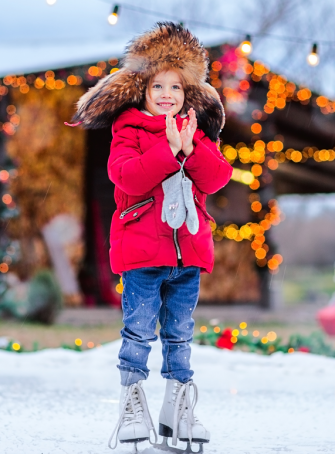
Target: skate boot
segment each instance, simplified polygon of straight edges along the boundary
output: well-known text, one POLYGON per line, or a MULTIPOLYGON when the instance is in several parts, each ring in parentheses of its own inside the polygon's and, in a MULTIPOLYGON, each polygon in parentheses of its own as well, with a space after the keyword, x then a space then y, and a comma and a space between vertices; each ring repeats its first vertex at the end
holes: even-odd
POLYGON ((198 396, 197 386, 191 381, 185 384, 181 383, 176 380, 167 380, 164 401, 159 418, 159 435, 163 436, 163 444, 154 446, 171 452, 182 453, 192 453, 191 443, 195 443, 199 444, 199 448, 198 453, 203 452, 203 443, 208 443, 210 440, 210 434, 205 428, 194 414, 194 408, 197 402, 198 396), (178 439, 187 443, 187 450, 181 450, 177 448, 173 448, 168 445, 167 439, 172 436, 172 445, 176 446, 178 439), (190 388, 193 388, 193 399, 191 403, 190 388))
POLYGON ((153 430, 156 442, 157 440, 157 436, 148 408, 144 391, 142 387, 142 380, 129 386, 121 386, 121 393, 119 407, 120 416, 117 424, 109 440, 108 445, 111 449, 116 449, 118 439, 122 443, 134 443, 134 452, 137 453, 137 443, 142 441, 149 440, 150 442, 150 431, 153 430), (114 445, 112 447, 112 441, 115 435, 116 437, 114 445))

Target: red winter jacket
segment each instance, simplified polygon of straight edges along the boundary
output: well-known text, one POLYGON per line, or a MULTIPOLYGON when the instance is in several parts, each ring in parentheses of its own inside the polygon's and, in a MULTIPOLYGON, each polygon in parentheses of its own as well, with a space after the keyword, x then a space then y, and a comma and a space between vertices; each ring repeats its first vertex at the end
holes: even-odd
MULTIPOLYGON (((193 181, 193 191, 199 219, 199 232, 194 235, 190 234, 185 223, 178 230, 174 230, 161 220, 163 197, 162 181, 181 169, 176 159, 182 160, 184 156, 181 151, 175 158, 167 141, 165 115, 149 116, 134 108, 130 108, 119 116, 112 126, 113 137, 108 165, 108 174, 115 187, 115 197, 117 208, 112 219, 110 238, 110 259, 113 272, 120 273, 136 268, 158 266, 177 266, 179 256, 184 266, 200 266, 203 272, 211 272, 214 264, 214 247, 209 220, 213 220, 207 212, 205 203, 207 194, 214 193, 227 184, 232 173, 232 169, 217 148, 199 128, 194 135, 194 149, 187 159, 184 166, 186 175, 193 181)), ((183 119, 177 114, 177 127, 181 129, 183 119)))

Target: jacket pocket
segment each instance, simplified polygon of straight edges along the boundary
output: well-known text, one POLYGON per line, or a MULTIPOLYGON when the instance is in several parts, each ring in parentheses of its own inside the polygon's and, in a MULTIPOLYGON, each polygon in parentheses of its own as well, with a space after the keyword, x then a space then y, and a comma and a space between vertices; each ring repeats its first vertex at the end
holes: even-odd
POLYGON ((119 217, 120 218, 120 222, 121 224, 125 224, 131 221, 139 219, 142 214, 151 207, 154 201, 154 197, 150 197, 150 198, 133 205, 122 212, 119 217))
POLYGON ((127 208, 128 209, 121 213, 119 221, 123 228, 124 232, 122 240, 122 253, 124 264, 135 264, 143 262, 149 262, 156 257, 159 251, 159 241, 155 217, 155 211, 154 198, 152 197, 127 208))

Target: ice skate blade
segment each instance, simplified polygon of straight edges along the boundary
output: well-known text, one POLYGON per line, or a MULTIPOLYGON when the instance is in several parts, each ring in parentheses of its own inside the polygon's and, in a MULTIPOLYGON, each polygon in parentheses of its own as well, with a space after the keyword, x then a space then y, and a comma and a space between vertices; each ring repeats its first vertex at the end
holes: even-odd
POLYGON ((148 437, 144 437, 144 438, 131 439, 125 440, 119 440, 121 444, 124 443, 133 443, 138 444, 136 443, 142 442, 150 439, 148 437))
POLYGON ((163 441, 160 444, 156 443, 152 445, 154 448, 172 453, 179 454, 203 454, 203 444, 199 442, 199 450, 197 451, 193 451, 190 443, 188 441, 187 443, 187 447, 184 449, 169 446, 167 441, 168 439, 167 437, 163 437, 163 441))

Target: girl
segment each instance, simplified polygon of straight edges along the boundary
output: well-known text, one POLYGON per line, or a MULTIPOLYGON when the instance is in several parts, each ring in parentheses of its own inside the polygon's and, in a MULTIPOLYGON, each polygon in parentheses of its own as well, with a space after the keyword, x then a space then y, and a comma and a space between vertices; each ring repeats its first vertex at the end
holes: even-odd
POLYGON ((149 439, 150 431, 153 427, 143 388, 143 381, 148 378, 147 358, 151 349, 149 343, 156 340, 155 329, 159 320, 163 359, 161 373, 166 380, 166 390, 159 418, 159 435, 171 437, 174 446, 178 440, 201 443, 209 442, 210 434, 193 413, 194 405, 190 401, 190 387, 194 390, 195 404, 197 397, 197 388, 192 380, 193 372, 190 368, 190 343, 192 339, 194 323, 192 316, 199 297, 200 273, 213 271, 214 251, 210 223, 211 217, 206 211, 206 195, 215 192, 227 184, 233 170, 218 150, 215 142, 224 123, 224 112, 216 91, 206 83, 208 61, 204 49, 189 31, 172 23, 159 23, 157 27, 134 40, 128 47, 122 69, 103 79, 80 99, 75 119, 85 127, 97 128, 112 124, 113 138, 107 172, 115 185, 116 210, 112 220, 110 240, 110 259, 113 272, 121 274, 124 286, 122 300, 124 327, 121 332, 123 342, 119 353, 121 382, 120 417, 116 430, 119 442, 136 442, 149 439), (179 229, 173 224, 181 219, 179 229))

